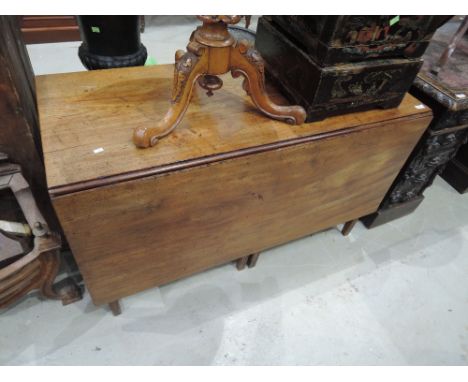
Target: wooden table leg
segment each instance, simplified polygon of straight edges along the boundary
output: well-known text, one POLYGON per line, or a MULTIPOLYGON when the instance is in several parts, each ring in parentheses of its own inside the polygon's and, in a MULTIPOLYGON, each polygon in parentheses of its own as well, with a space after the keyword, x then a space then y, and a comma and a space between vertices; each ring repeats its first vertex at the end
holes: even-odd
POLYGON ((257 253, 250 255, 248 258, 247 264, 249 268, 253 268, 255 266, 260 255, 260 253, 257 253))
POLYGON ((110 302, 108 305, 114 316, 117 316, 121 314, 121 307, 119 301, 120 300, 117 300, 110 302))
POLYGON ((239 271, 244 269, 246 265, 249 258, 249 256, 245 256, 238 259, 237 259, 236 263, 236 267, 239 271))
POLYGON ((236 262, 236 266, 238 270, 243 270, 246 266, 246 264, 249 268, 253 268, 256 264, 260 253, 255 253, 250 255, 239 258, 236 262))
POLYGON ((341 232, 343 236, 347 236, 351 231, 355 225, 358 220, 359 219, 354 219, 356 220, 352 220, 345 223, 341 232))

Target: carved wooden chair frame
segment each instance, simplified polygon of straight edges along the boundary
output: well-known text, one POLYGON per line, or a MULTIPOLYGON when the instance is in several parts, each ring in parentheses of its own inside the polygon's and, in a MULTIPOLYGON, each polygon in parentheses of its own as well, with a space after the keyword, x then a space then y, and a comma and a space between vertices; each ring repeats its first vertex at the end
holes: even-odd
MULTIPOLYGON (((43 297, 51 299, 60 299, 64 305, 81 299, 81 289, 69 279, 65 281, 64 286, 59 289, 54 287, 53 283, 59 269, 61 241, 59 235, 51 231, 36 204, 28 183, 23 176, 19 165, 8 163, 0 163, 0 190, 9 188, 15 196, 34 237, 34 246, 30 252, 19 258, 17 252, 7 250, 0 252, 0 262, 10 263, 0 270, 0 308, 6 307, 32 290, 37 289, 43 297)), ((15 237, 15 232, 8 232, 3 226, 0 230, 0 239, 3 243, 5 249, 14 248, 18 243, 15 237)), ((0 162, 7 157, 0 154, 0 162)))

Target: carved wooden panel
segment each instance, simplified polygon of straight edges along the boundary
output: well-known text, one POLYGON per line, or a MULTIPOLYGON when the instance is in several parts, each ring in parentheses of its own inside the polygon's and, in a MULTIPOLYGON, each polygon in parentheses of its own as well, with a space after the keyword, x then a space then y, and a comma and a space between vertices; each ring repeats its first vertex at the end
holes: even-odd
POLYGON ((393 185, 388 195, 384 200, 380 208, 388 208, 395 204, 406 202, 421 195, 427 187, 431 185, 436 175, 440 174, 443 170, 445 166, 455 155, 459 147, 468 140, 468 128, 460 130, 447 132, 442 134, 435 134, 431 131, 427 132, 420 142, 402 171, 397 180, 393 185))

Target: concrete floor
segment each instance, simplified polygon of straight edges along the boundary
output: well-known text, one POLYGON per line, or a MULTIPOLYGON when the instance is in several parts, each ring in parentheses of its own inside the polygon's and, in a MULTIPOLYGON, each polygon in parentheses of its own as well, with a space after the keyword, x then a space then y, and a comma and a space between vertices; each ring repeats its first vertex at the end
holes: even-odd
MULTIPOLYGON (((468 195, 460 195, 438 177, 432 187, 425 192, 426 199, 413 214, 372 230, 366 230, 359 222, 348 237, 344 237, 334 228, 264 252, 255 268, 238 272, 231 263, 159 288, 155 288, 122 300, 123 314, 114 318, 106 308, 94 307, 87 293, 82 301, 65 307, 54 301, 40 301, 32 294, 0 315, 0 365, 283 365, 468 365, 468 195)), ((194 23, 189 20, 176 27, 156 18, 142 37, 151 55, 160 63, 171 61, 175 49, 184 45, 194 23)), ((76 55, 76 43, 28 46, 36 74, 82 70, 76 55)))

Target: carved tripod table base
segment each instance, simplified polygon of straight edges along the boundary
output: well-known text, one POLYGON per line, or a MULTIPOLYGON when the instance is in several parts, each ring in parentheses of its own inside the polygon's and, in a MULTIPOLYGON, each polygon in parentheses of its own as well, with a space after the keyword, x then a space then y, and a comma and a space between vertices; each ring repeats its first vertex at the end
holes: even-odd
POLYGON ((265 82, 264 63, 259 53, 245 40, 238 41, 228 32, 227 23, 237 23, 241 16, 198 16, 204 22, 191 36, 186 52, 180 50, 176 52, 174 78, 171 106, 163 119, 153 128, 137 127, 134 132, 133 140, 136 146, 143 148, 155 145, 159 140, 172 132, 181 121, 189 105, 193 88, 196 82, 211 95, 222 86, 222 80, 216 76, 230 72, 235 79, 240 76, 244 77, 243 87, 257 108, 269 117, 293 124, 302 124, 306 117, 306 111, 300 106, 279 106, 272 102, 267 95, 265 89, 265 82))

